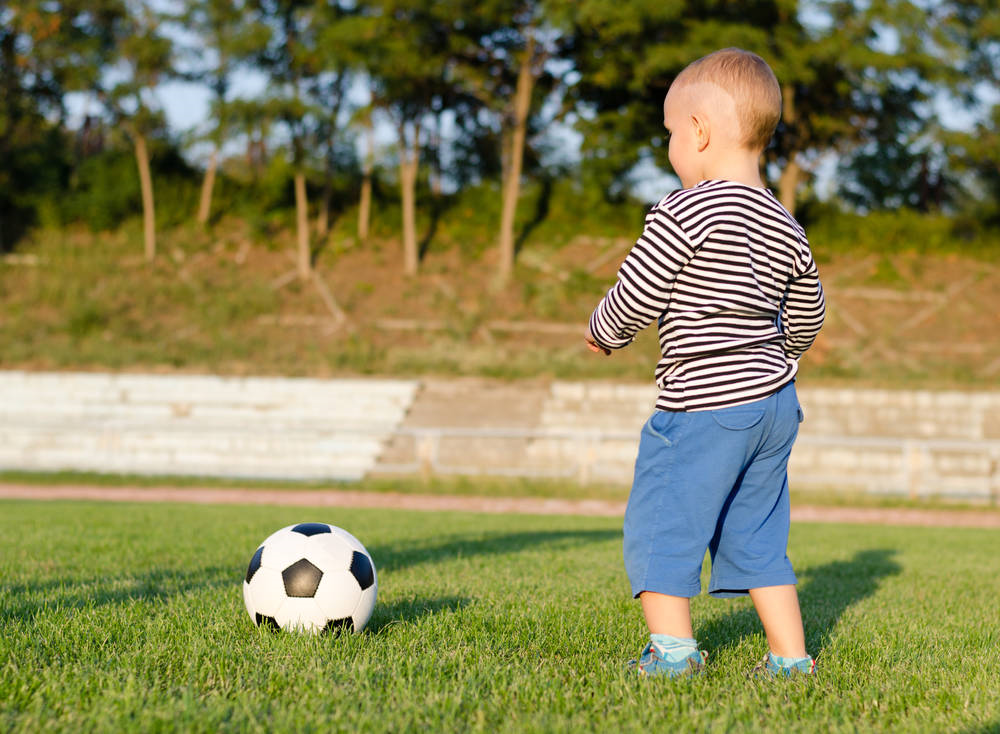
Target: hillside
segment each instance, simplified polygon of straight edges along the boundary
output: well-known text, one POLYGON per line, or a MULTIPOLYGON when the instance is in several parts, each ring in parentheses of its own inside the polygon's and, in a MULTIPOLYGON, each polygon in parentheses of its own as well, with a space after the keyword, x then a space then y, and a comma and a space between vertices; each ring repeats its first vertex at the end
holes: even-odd
MULTIPOLYGON (((241 220, 223 220, 208 232, 184 227, 160 233, 160 252, 154 265, 144 263, 138 222, 128 222, 114 233, 93 233, 82 229, 38 231, 0 262, 0 367, 6 369, 167 371, 328 376, 353 374, 472 375, 518 378, 604 378, 649 380, 656 351, 655 339, 647 332, 629 349, 604 359, 584 350, 580 336, 591 309, 611 282, 631 242, 627 235, 641 215, 607 233, 582 223, 575 234, 551 225, 528 227, 512 283, 500 291, 493 286, 494 254, 483 235, 471 235, 473 213, 459 208, 439 223, 424 222, 424 232, 433 231, 416 278, 402 276, 401 251, 388 223, 363 245, 348 233, 353 221, 345 215, 316 255, 316 280, 302 284, 296 277, 291 229, 253 230, 241 220)), ((803 363, 803 376, 819 381, 891 386, 991 387, 1000 372, 1000 268, 980 251, 968 256, 955 249, 920 253, 895 246, 883 252, 856 247, 816 247, 830 312, 823 333, 803 363)))

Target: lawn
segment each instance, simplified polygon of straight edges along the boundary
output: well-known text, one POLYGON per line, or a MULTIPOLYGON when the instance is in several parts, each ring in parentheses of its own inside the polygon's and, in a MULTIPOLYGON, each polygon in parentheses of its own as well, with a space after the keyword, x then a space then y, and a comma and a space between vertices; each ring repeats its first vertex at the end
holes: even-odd
POLYGON ((1000 534, 996 531, 830 525, 795 525, 789 553, 798 571, 809 649, 820 658, 820 676, 811 680, 758 683, 745 675, 767 648, 752 608, 744 601, 694 600, 696 634, 711 656, 708 674, 692 681, 640 681, 626 674, 625 663, 644 644, 639 605, 630 599, 620 560, 620 522, 613 519, 258 507, 5 502, 0 503, 0 730, 479 731, 1000 731, 997 601, 1000 596, 1000 534), (244 610, 239 585, 258 542, 278 527, 309 519, 345 526, 366 544, 379 570, 379 601, 369 627, 358 636, 320 637, 274 634, 254 628, 244 610))

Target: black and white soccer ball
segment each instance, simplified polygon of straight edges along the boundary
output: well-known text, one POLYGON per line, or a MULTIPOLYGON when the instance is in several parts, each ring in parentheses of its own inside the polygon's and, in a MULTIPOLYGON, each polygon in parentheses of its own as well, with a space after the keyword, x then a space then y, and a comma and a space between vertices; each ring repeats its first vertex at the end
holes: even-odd
POLYGON ((255 624, 276 629, 313 632, 360 632, 370 619, 376 601, 377 581, 374 563, 362 543, 346 530, 329 524, 311 522, 285 527, 267 537, 252 556, 243 585, 243 593, 246 609, 255 624))

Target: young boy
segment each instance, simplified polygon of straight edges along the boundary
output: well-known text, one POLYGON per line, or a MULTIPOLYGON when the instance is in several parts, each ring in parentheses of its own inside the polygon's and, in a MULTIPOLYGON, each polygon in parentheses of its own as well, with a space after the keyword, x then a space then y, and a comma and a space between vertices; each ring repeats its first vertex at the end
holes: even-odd
POLYGON ((701 671, 708 654, 698 649, 691 624, 690 598, 700 593, 700 573, 706 547, 713 559, 709 593, 720 598, 750 594, 764 628, 770 650, 756 672, 773 675, 812 674, 816 665, 806 651, 793 570, 786 554, 789 526, 787 463, 802 415, 793 385, 798 359, 811 345, 823 322, 825 308, 821 285, 804 231, 761 181, 759 160, 781 116, 781 92, 773 72, 758 55, 730 47, 701 58, 684 69, 670 87, 664 103, 664 123, 669 135, 669 161, 684 187, 666 196, 647 215, 642 235, 621 265, 617 281, 592 313, 586 338, 591 351, 609 353, 630 343, 637 332, 656 319, 662 356, 654 373, 660 390, 655 412, 643 428, 624 525, 624 559, 633 594, 639 598, 651 638, 636 665, 640 676, 680 676, 701 671))

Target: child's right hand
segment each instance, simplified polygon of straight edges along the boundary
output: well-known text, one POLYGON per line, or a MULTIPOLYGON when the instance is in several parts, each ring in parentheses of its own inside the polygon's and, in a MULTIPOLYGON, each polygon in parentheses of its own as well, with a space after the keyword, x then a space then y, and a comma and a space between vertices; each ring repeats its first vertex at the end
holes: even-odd
POLYGON ((603 352, 606 356, 610 356, 611 350, 597 343, 588 328, 584 337, 588 347, 592 352, 599 353, 603 352))

